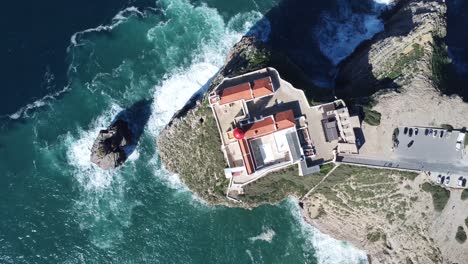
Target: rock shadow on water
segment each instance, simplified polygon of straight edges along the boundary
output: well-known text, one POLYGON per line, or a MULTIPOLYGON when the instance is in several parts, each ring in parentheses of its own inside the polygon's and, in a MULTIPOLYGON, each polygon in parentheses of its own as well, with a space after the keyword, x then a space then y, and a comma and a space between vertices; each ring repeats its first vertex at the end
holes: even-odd
POLYGON ((142 135, 145 127, 149 120, 151 113, 152 100, 141 100, 116 115, 108 128, 100 131, 93 145, 91 153, 91 161, 103 169, 113 169, 122 165, 135 150, 142 135))

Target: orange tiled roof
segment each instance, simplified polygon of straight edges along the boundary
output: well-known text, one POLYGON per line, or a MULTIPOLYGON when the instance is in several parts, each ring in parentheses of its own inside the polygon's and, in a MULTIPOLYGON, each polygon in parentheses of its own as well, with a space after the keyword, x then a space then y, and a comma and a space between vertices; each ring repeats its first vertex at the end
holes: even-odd
POLYGON ((247 140, 243 139, 238 141, 240 142, 239 143, 243 157, 244 162, 247 172, 247 174, 251 174, 255 171, 250 151, 248 145, 247 140))
POLYGON ((294 115, 292 110, 286 110, 288 111, 281 112, 276 114, 275 117, 277 129, 280 130, 292 127, 296 126, 295 125, 295 120, 294 115))
POLYGON ((273 90, 271 78, 270 77, 266 77, 254 81, 253 84, 252 91, 253 89, 253 97, 256 98, 268 95, 273 94, 273 90))
POLYGON ((224 89, 221 93, 220 98, 219 104, 225 104, 244 99, 244 100, 253 99, 250 84, 248 83, 245 83, 238 85, 224 89))
POLYGON ((274 123, 273 117, 270 116, 260 121, 258 121, 254 123, 249 127, 247 129, 244 134, 245 134, 245 138, 249 138, 258 137, 269 134, 275 131, 276 131, 275 121, 274 123))

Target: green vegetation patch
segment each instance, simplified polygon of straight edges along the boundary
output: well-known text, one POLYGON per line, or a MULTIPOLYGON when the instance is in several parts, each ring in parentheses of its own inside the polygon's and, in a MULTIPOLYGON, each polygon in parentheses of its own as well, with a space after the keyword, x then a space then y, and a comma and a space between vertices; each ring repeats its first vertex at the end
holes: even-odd
POLYGON ((293 194, 294 196, 300 197, 306 194, 311 189, 317 185, 323 178, 324 174, 322 172, 306 176, 299 176, 298 166, 290 166, 290 167, 274 172, 268 174, 254 182, 245 186, 244 191, 245 195, 239 196, 239 199, 247 203, 253 204, 264 203, 274 203, 282 200, 293 194))
POLYGON ((450 191, 447 190, 439 186, 431 184, 427 182, 422 185, 422 189, 425 191, 430 193, 432 197, 434 207, 436 211, 442 211, 447 203, 450 197, 450 191))
POLYGON ((329 163, 325 164, 321 166, 320 167, 320 173, 324 175, 328 174, 335 166, 335 164, 333 163, 329 163))
POLYGON ((464 189, 462 192, 461 197, 462 200, 467 200, 468 198, 468 189, 464 189))
POLYGON ((452 61, 448 55, 448 48, 443 39, 438 37, 434 37, 433 49, 432 64, 432 71, 433 79, 434 83, 437 87, 442 93, 452 93, 455 87, 451 87, 451 82, 454 78, 454 71, 452 61))
POLYGON ((385 238, 385 234, 383 232, 379 231, 375 231, 367 233, 367 238, 370 242, 374 242, 373 243, 385 238))
POLYGON ((206 100, 192 112, 189 113, 179 122, 174 123, 169 129, 171 131, 163 131, 158 140, 158 147, 166 166, 169 170, 179 174, 184 183, 193 191, 203 199, 209 202, 217 203, 226 201, 225 194, 229 183, 224 174, 224 169, 226 165, 223 153, 220 149, 221 141, 215 120, 206 100))
POLYGON ((406 54, 402 54, 400 55, 392 66, 390 70, 385 76, 384 78, 388 78, 393 80, 398 78, 399 77, 403 74, 403 70, 411 64, 419 60, 424 55, 424 51, 422 46, 416 43, 412 45, 412 50, 406 54))
POLYGON ((364 122, 368 123, 369 125, 376 126, 380 125, 381 118, 381 114, 367 106, 364 106, 363 108, 364 118, 364 122))
POLYGON ((456 233, 455 238, 459 243, 464 243, 466 241, 467 237, 466 233, 463 227, 461 226, 459 226, 456 233))
POLYGON ((443 124, 442 123, 441 128, 445 129, 450 132, 453 131, 454 127, 452 125, 448 124, 443 124))
MULTIPOLYGON (((383 201, 380 199, 372 199, 386 192, 389 193, 395 193, 398 180, 400 177, 407 178, 413 178, 412 173, 386 170, 347 165, 340 165, 315 189, 314 193, 323 195, 329 201, 334 202, 337 206, 345 208, 352 206, 358 207, 360 206, 378 208, 383 201)), ((392 199, 396 198, 388 196, 392 199)))

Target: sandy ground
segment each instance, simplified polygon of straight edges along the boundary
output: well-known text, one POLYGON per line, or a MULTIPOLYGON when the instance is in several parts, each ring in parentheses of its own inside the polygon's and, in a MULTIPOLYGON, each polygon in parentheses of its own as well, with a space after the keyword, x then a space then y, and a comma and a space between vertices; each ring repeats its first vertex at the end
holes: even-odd
MULTIPOLYGON (((323 232, 331 235, 337 239, 348 241, 356 247, 365 250, 369 255, 372 263, 467 263, 468 255, 468 242, 461 244, 454 239, 458 226, 462 226, 467 230, 464 222, 468 215, 468 200, 461 200, 461 190, 453 190, 450 199, 442 212, 435 211, 432 205, 432 199, 430 194, 420 190, 421 184, 427 181, 427 175, 421 174, 413 181, 401 179, 392 175, 392 171, 388 170, 388 177, 393 178, 397 188, 395 199, 379 198, 378 191, 373 199, 380 199, 381 206, 376 207, 354 206, 349 204, 344 208, 327 199, 320 194, 313 194, 306 200, 303 213, 306 220, 323 232), (386 215, 391 211, 400 210, 399 204, 405 200, 408 205, 402 218, 396 217, 390 220, 386 215), (375 242, 370 241, 367 236, 371 232, 377 230, 385 234, 385 238, 375 242), (325 213, 320 214, 318 209, 320 206, 325 213), (408 262, 408 257, 413 262, 408 262)), ((338 188, 333 190, 338 196, 346 197, 346 189, 338 188)), ((344 183, 359 189, 364 186, 357 181, 344 183)))
POLYGON ((378 103, 373 109, 381 113, 381 124, 378 126, 370 126, 364 122, 362 127, 365 137, 365 143, 359 152, 364 155, 386 156, 391 154, 392 141, 391 140, 394 129, 398 126, 416 126, 439 127, 443 124, 449 124, 456 128, 468 127, 468 104, 463 102, 461 98, 457 96, 442 96, 435 90, 430 82, 423 77, 416 77, 410 84, 406 85, 402 93, 391 93, 383 95, 378 98, 378 103))

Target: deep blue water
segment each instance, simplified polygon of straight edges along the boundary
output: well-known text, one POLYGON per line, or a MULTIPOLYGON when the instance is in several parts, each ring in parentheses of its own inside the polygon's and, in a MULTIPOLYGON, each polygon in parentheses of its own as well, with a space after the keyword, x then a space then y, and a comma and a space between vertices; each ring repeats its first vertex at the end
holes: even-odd
MULTIPOLYGON (((217 72, 230 48, 247 32, 271 38, 269 31, 282 32, 275 43, 285 45, 285 39, 302 34, 305 42, 295 41, 297 54, 289 50, 291 57, 302 58, 308 49, 316 55, 297 64, 311 66, 310 72, 316 82, 326 85, 327 73, 361 41, 381 30, 382 24, 376 17, 383 7, 371 1, 336 0, 330 4, 304 5, 313 9, 305 22, 310 23, 289 31, 280 21, 268 21, 263 16, 280 3, 276 0, 208 1, 163 0, 159 1, 63 1, 9 3, 4 20, 7 30, 6 41, 2 43, 3 95, 0 104, 0 209, 0 263, 318 263, 365 263, 364 253, 322 234, 302 221, 296 200, 289 199, 276 206, 264 206, 251 210, 207 206, 185 188, 177 176, 164 171, 155 143, 158 134, 174 113, 217 72), (114 171, 103 171, 89 162, 91 144, 99 130, 107 126, 119 112, 141 101, 148 102, 149 119, 136 150, 125 165, 114 171)), ((279 17, 297 23, 298 2, 293 2, 279 17)))

